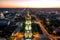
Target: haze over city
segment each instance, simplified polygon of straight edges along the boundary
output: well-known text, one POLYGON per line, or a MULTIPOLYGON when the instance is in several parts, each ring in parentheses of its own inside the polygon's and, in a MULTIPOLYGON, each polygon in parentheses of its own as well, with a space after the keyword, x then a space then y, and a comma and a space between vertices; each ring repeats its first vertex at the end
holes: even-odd
POLYGON ((0 8, 60 8, 60 0, 0 0, 0 8))

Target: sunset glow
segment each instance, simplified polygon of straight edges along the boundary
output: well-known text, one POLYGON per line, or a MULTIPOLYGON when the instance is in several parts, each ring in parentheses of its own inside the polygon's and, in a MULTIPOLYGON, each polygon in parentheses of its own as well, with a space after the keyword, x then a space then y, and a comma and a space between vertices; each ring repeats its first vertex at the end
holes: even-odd
POLYGON ((60 1, 58 0, 0 0, 0 8, 60 8, 60 1))

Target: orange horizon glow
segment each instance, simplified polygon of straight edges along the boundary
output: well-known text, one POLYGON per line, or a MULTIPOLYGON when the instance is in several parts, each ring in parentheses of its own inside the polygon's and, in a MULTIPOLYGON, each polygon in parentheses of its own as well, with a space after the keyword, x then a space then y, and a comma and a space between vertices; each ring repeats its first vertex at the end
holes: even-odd
POLYGON ((1 1, 0 2, 0 8, 60 8, 60 1, 58 0, 15 0, 11 1, 13 0, 9 1, 3 1, 5 0, 1 1))

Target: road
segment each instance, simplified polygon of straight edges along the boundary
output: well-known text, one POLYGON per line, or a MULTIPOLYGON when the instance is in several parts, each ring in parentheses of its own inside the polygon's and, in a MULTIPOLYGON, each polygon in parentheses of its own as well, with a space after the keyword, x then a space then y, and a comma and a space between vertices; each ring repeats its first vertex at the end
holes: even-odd
POLYGON ((55 40, 53 36, 48 33, 44 27, 43 23, 40 22, 42 21, 38 19, 35 15, 30 15, 34 17, 35 17, 36 21, 34 23, 38 24, 40 27, 43 33, 43 37, 47 37, 51 39, 51 40, 55 40))
POLYGON ((35 17, 36 20, 33 22, 39 25, 43 33, 43 37, 47 37, 51 39, 52 40, 57 40, 57 38, 60 38, 60 36, 56 36, 50 35, 44 27, 43 23, 40 21, 42 20, 40 20, 34 15, 31 16, 35 17))

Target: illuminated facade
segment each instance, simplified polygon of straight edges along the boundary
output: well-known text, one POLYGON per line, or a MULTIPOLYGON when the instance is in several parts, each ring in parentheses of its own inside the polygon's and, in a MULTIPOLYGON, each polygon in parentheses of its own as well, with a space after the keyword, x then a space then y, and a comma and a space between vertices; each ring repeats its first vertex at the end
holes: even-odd
MULTIPOLYGON (((12 36, 17 36, 14 38, 11 39, 14 40, 12 39, 16 40, 18 40, 16 39, 21 40, 32 40, 32 29, 31 24, 32 24, 31 20, 31 16, 29 14, 29 10, 28 13, 26 17, 25 16, 26 21, 24 22, 25 26, 24 28, 23 26, 24 33, 23 30, 21 34, 21 32, 18 32, 15 34, 12 33, 12 36)), ((19 30, 18 29, 18 31, 19 31, 19 30)))
POLYGON ((29 11, 26 18, 25 16, 26 20, 25 25, 25 32, 24 36, 25 40, 32 40, 32 32, 31 21, 31 16, 29 15, 29 11))

